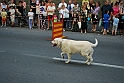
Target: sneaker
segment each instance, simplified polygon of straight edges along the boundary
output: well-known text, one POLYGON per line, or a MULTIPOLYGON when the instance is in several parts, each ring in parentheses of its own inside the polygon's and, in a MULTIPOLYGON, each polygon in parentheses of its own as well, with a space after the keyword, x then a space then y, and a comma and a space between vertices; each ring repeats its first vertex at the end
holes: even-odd
POLYGON ((109 32, 109 30, 106 31, 109 32))
POLYGON ((0 26, 3 27, 3 25, 0 26))
POLYGON ((95 32, 96 30, 97 29, 92 30, 95 32))
POLYGON ((65 31, 65 29, 62 30, 65 31))
POLYGON ((103 32, 103 30, 100 31, 103 32))
POLYGON ((3 26, 6 27, 6 25, 3 26))

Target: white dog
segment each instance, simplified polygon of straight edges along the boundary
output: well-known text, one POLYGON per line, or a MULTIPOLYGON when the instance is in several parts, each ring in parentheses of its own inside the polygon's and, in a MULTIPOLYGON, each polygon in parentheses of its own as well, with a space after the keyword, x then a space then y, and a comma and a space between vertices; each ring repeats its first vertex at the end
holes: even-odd
POLYGON ((63 54, 67 54, 68 58, 68 62, 67 60, 66 63, 69 63, 71 59, 71 55, 76 53, 80 53, 81 55, 86 57, 87 59, 85 63, 88 65, 90 65, 91 64, 93 60, 92 56, 93 52, 94 52, 93 47, 95 47, 99 44, 98 43, 97 39, 95 39, 96 43, 94 44, 87 41, 78 41, 65 39, 59 38, 55 38, 52 42, 53 47, 56 46, 60 48, 61 48, 62 51, 61 56, 63 58, 64 58, 63 54))

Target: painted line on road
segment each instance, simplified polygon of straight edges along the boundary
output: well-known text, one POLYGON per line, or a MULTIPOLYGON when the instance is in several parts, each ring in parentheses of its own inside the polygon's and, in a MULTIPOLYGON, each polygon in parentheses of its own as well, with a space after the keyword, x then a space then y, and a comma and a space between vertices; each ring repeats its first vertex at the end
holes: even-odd
MULTIPOLYGON (((95 65, 99 66, 108 67, 121 69, 124 69, 124 66, 112 65, 108 64, 98 63, 92 62, 91 65, 95 65)), ((85 63, 85 61, 73 60, 69 61, 71 62, 80 63, 85 63)), ((54 60, 67 61, 67 59, 58 58, 55 57, 53 58, 54 60)))
MULTIPOLYGON (((67 61, 67 59, 58 58, 54 57, 55 58, 44 56, 32 54, 27 54, 23 53, 23 55, 34 57, 43 58, 47 59, 51 59, 61 61, 67 61)), ((92 62, 91 65, 95 65, 100 66, 107 67, 120 69, 124 69, 124 66, 113 65, 109 64, 99 63, 92 62)), ((69 62, 80 63, 85 63, 85 61, 76 60, 72 60, 69 62)))

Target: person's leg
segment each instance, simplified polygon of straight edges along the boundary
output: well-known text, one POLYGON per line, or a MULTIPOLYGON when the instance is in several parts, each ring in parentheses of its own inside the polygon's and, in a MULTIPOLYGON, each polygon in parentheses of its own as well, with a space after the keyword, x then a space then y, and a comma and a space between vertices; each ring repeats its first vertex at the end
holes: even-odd
POLYGON ((48 16, 48 25, 47 29, 49 29, 50 25, 50 16, 48 16))
POLYGON ((115 26, 115 30, 114 34, 117 35, 117 26, 115 26))
POLYGON ((4 27, 6 27, 6 18, 4 22, 4 27))
POLYGON ((106 33, 106 29, 107 25, 106 24, 108 23, 104 22, 104 26, 103 35, 107 34, 106 33))
POLYGON ((83 22, 81 22, 81 27, 80 32, 83 33, 83 22))
POLYGON ((84 28, 85 32, 86 33, 87 33, 87 29, 88 25, 86 20, 85 25, 85 30, 84 28))
POLYGON ((15 20, 15 16, 11 16, 10 19, 11 17, 11 21, 12 23, 11 25, 13 28, 15 20))
POLYGON ((92 27, 91 31, 94 31, 94 24, 92 24, 92 27))
POLYGON ((29 29, 31 29, 31 19, 29 19, 29 29))
POLYGON ((33 29, 33 19, 30 19, 31 22, 30 23, 31 29, 33 29))
POLYGON ((114 34, 114 27, 113 25, 112 34, 113 36, 114 34))
POLYGON ((94 24, 94 31, 96 31, 96 28, 97 24, 94 24))
POLYGON ((66 18, 64 18, 63 21, 63 31, 65 31, 66 25, 66 18))
POLYGON ((1 27, 3 27, 4 24, 3 19, 2 17, 2 23, 1 27))
POLYGON ((67 20, 66 27, 69 28, 69 18, 67 18, 67 20))
POLYGON ((72 16, 70 16, 69 19, 69 27, 71 30, 72 26, 72 16))

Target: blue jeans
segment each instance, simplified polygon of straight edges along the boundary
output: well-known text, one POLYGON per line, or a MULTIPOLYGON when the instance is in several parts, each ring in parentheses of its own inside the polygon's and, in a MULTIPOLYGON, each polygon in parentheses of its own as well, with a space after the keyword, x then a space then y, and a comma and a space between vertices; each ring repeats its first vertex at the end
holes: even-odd
POLYGON ((33 19, 29 19, 29 28, 32 29, 33 23, 33 19))
POLYGON ((69 15, 69 19, 68 17, 67 20, 66 27, 68 28, 72 28, 72 16, 69 15))
POLYGON ((109 22, 104 22, 104 29, 106 29, 107 30, 109 26, 109 22))

